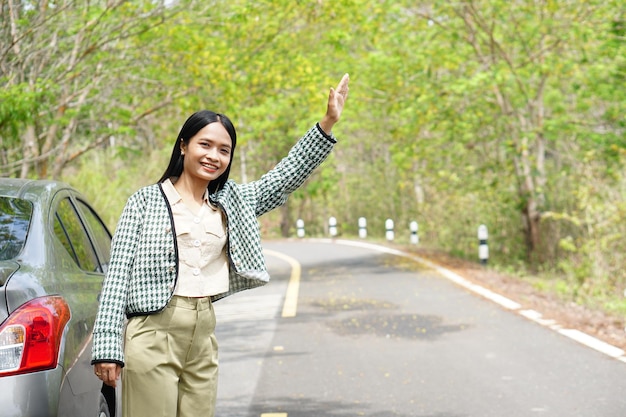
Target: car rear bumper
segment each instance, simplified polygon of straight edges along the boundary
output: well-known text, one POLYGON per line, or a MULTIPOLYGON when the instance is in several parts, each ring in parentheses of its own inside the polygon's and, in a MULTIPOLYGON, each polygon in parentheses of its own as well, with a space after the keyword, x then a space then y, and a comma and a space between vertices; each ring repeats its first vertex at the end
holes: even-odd
POLYGON ((61 385, 63 378, 63 368, 57 367, 56 369, 12 376, 0 377, 0 404, 2 404, 2 417, 14 417, 31 416, 54 417, 57 415, 61 385))

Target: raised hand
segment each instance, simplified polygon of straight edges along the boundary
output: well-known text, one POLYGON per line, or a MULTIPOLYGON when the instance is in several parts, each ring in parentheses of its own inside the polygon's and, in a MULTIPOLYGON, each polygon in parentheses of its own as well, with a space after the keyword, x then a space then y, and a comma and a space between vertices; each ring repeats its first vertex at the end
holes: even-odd
POLYGON ((320 122, 320 126, 326 133, 330 133, 334 124, 338 122, 340 118, 348 95, 349 87, 348 88, 349 80, 349 74, 346 73, 341 80, 335 89, 331 88, 329 94, 326 114, 320 122))

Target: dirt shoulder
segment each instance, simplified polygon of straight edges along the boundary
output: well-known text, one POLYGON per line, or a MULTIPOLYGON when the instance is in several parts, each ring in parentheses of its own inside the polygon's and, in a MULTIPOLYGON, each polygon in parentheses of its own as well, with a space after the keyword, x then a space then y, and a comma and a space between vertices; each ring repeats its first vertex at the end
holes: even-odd
POLYGON ((425 249, 411 248, 409 252, 433 262, 454 272, 468 280, 491 290, 521 304, 523 309, 532 309, 542 314, 542 318, 555 320, 561 327, 576 329, 593 336, 616 347, 626 350, 626 321, 622 318, 562 300, 555 296, 535 289, 532 285, 517 278, 504 275, 479 264, 451 257, 447 254, 425 249))

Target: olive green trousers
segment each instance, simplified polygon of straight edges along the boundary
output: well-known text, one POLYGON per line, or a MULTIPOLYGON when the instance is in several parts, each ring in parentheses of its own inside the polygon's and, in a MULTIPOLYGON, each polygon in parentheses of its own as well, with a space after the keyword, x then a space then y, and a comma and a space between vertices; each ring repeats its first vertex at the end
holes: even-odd
POLYGON ((161 312, 153 315, 133 317, 128 321, 125 338, 125 366, 122 372, 122 409, 124 417, 214 417, 217 390, 218 370, 218 347, 214 332, 216 324, 214 310, 209 298, 191 298, 174 296, 166 308, 161 312))

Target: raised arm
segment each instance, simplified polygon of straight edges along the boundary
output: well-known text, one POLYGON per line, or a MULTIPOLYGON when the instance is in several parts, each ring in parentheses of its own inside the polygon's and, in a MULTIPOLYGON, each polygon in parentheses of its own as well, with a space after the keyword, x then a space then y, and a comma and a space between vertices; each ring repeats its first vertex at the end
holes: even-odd
POLYGON ((327 110, 319 125, 311 128, 292 148, 286 157, 281 160, 275 167, 258 180, 245 184, 237 185, 242 197, 251 207, 257 217, 283 204, 287 200, 288 195, 300 187, 311 174, 326 158, 331 152, 336 141, 331 134, 332 128, 340 119, 348 93, 349 74, 344 74, 336 89, 331 87, 328 99, 327 110))

